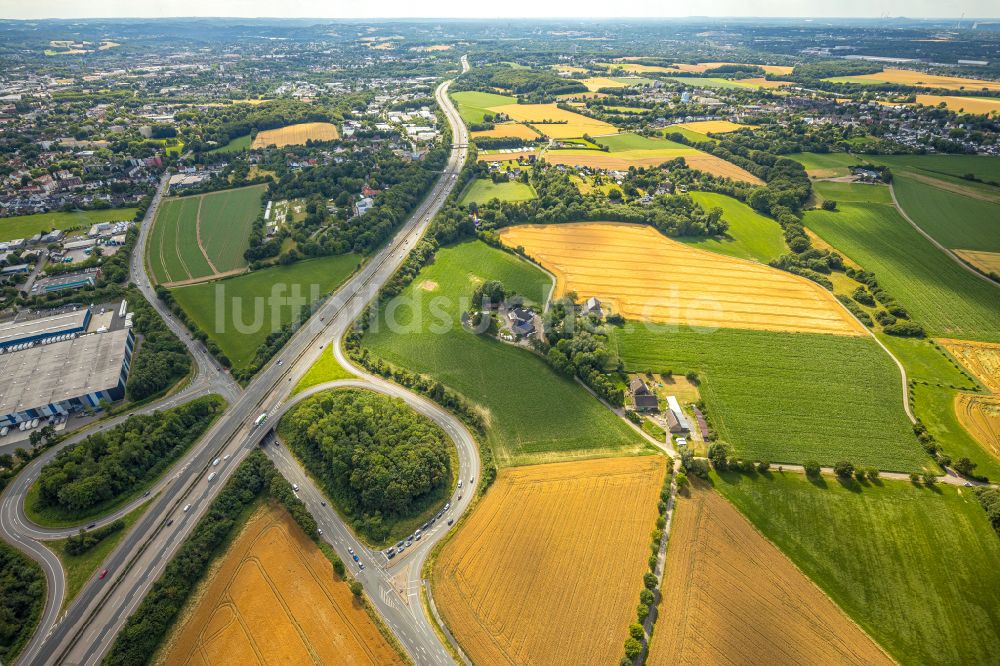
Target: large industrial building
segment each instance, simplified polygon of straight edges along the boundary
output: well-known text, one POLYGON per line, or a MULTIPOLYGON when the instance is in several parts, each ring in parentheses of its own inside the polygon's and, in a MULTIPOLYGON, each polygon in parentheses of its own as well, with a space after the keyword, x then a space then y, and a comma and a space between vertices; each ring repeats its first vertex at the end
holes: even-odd
POLYGON ((24 345, 86 332, 91 316, 90 308, 79 308, 50 316, 20 320, 16 320, 0 323, 0 348, 5 351, 24 345))
POLYGON ((122 310, 104 312, 93 319, 89 309, 42 318, 22 322, 34 327, 21 327, 14 321, 0 326, 0 339, 23 340, 14 346, 3 347, 0 358, 0 427, 14 425, 34 419, 67 414, 86 408, 97 408, 102 401, 112 402, 123 398, 136 338, 122 310), (80 335, 64 333, 65 327, 77 327, 81 323, 97 331, 80 335), (48 337, 37 337, 50 331, 54 332, 48 337), (26 336, 35 338, 27 343, 23 341, 26 336))

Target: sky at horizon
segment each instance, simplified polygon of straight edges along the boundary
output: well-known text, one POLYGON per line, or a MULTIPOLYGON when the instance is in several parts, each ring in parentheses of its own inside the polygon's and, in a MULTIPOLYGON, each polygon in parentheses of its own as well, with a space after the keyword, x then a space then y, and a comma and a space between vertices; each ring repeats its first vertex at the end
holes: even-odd
POLYGON ((972 18, 988 18, 1000 15, 1000 5, 994 0, 967 0, 961 3, 944 3, 934 0, 715 0, 711 3, 697 6, 698 13, 692 13, 692 4, 659 0, 625 0, 613 3, 595 0, 508 0, 498 3, 477 3, 466 0, 426 0, 419 4, 408 0, 386 0, 350 3, 325 0, 285 0, 277 4, 272 0, 159 0, 155 2, 139 2, 133 0, 39 0, 30 3, 18 0, 0 0, 0 18, 9 19, 139 17, 147 18, 174 17, 345 18, 626 18, 733 17, 874 18, 882 16, 921 18, 943 18, 965 16, 972 18))

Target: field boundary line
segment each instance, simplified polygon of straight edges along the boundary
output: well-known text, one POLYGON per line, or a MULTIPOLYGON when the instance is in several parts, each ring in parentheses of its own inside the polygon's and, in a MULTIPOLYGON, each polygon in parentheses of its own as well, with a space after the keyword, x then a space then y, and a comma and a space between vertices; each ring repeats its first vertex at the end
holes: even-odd
POLYGON ((895 193, 893 183, 889 182, 889 189, 893 202, 894 207, 898 212, 909 224, 938 249, 944 253, 963 269, 970 273, 977 278, 986 282, 992 286, 996 287, 1000 287, 997 283, 970 266, 963 261, 949 249, 945 247, 921 228, 906 212, 899 203, 895 193))
POLYGON ((198 209, 196 213, 196 238, 199 249, 211 269, 213 274, 218 274, 219 272, 209 256, 202 239, 201 232, 201 214, 206 195, 200 195, 198 202, 198 209))
POLYGON ((250 272, 248 267, 244 267, 210 275, 183 280, 161 283, 162 286, 170 288, 194 285, 218 280, 247 273, 250 272))

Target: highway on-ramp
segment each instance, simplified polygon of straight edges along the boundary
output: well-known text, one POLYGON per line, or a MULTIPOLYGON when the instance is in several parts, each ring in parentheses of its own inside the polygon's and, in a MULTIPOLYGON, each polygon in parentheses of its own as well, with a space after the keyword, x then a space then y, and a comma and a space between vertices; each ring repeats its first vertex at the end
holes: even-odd
MULTIPOLYGON (((269 413, 271 425, 287 408, 285 402, 293 386, 324 350, 328 353, 405 259, 451 191, 466 157, 467 131, 447 96, 447 81, 435 93, 453 129, 453 146, 446 169, 422 204, 387 245, 375 255, 304 324, 275 359, 238 395, 225 391, 231 405, 187 456, 168 473, 150 507, 104 564, 110 573, 104 580, 91 580, 55 626, 48 622, 41 625, 33 645, 22 657, 23 663, 91 664, 101 661, 119 631, 244 456, 268 434, 269 428, 254 428, 253 421, 260 413, 269 413), (206 479, 214 458, 225 459, 215 469, 219 477, 211 483, 206 479)), ((391 568, 376 559, 382 556, 365 549, 332 511, 317 504, 318 492, 310 483, 302 483, 304 498, 340 555, 348 562, 347 545, 366 555, 370 565, 359 577, 368 589, 372 601, 416 663, 450 663, 452 659, 431 628, 411 587, 419 582, 419 565, 445 529, 439 527, 391 568), (405 569, 409 563, 402 596, 391 589, 388 572, 405 569)), ((467 478, 478 477, 478 456, 472 439, 460 422, 440 407, 376 377, 362 377, 358 383, 403 398, 439 423, 453 437, 458 447, 461 474, 467 478)), ((8 522, 6 510, 1 529, 24 549, 22 529, 32 529, 15 518, 8 522)), ((304 481, 304 473, 289 457, 271 453, 284 475, 304 481)), ((11 497, 21 501, 34 474, 21 474, 20 482, 11 497)), ((468 495, 451 510, 456 517, 472 498, 468 495)))

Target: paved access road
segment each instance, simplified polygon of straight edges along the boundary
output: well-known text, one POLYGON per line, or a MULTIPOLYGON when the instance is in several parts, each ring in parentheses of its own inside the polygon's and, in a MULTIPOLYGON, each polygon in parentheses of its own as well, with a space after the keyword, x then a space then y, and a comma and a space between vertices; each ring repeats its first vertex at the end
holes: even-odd
MULTIPOLYGON (((404 260, 454 186, 466 156, 467 131, 447 95, 448 81, 435 91, 452 127, 454 146, 445 171, 428 196, 388 245, 380 251, 307 321, 276 358, 237 396, 233 390, 222 391, 232 403, 197 446, 170 472, 154 502, 104 564, 111 573, 102 581, 92 579, 56 626, 46 620, 22 661, 26 663, 98 663, 113 643, 113 639, 243 457, 267 435, 268 428, 253 428, 253 421, 260 413, 267 413, 271 424, 288 408, 283 404, 295 383, 330 344, 335 344, 404 260), (206 480, 210 469, 219 475, 212 483, 206 480), (211 465, 215 458, 221 458, 219 466, 211 465)), ((390 570, 378 564, 375 555, 363 549, 371 563, 362 575, 374 604, 385 616, 402 643, 418 663, 451 663, 451 658, 436 637, 415 598, 410 595, 421 564, 432 544, 445 533, 439 527, 393 567, 405 568, 408 559, 412 573, 406 577, 405 599, 386 587, 390 570)), ((478 456, 470 436, 459 422, 441 408, 375 377, 358 379, 367 386, 402 397, 442 425, 458 444, 461 474, 478 477, 478 456)), ((309 484, 299 484, 322 527, 346 562, 348 558, 345 544, 358 543, 333 512, 315 506, 319 493, 309 484)), ((1 528, 16 539, 32 539, 20 531, 32 528, 17 520, 16 508, 10 523, 5 519, 1 528)), ((281 471, 293 479, 305 477, 290 458, 276 458, 281 471)), ((19 491, 10 494, 21 501, 33 474, 26 473, 19 491)), ((456 517, 472 498, 467 496, 452 509, 456 517)), ((52 604, 45 613, 48 618, 59 604, 52 604)))
MULTIPOLYGON (((95 422, 68 437, 57 445, 47 450, 25 467, 0 496, 0 536, 39 563, 45 575, 47 591, 43 613, 35 634, 20 656, 19 663, 34 663, 44 641, 55 626, 65 593, 65 578, 60 561, 54 553, 39 542, 65 538, 77 532, 83 525, 60 529, 42 528, 32 523, 24 514, 24 497, 42 467, 66 447, 75 445, 88 435, 115 427, 134 413, 143 413, 172 408, 198 397, 215 393, 233 402, 243 389, 218 364, 199 341, 194 340, 184 327, 157 298, 144 271, 143 249, 160 202, 167 188, 169 174, 164 174, 140 227, 140 236, 130 261, 130 280, 139 287, 170 328, 185 344, 194 360, 194 373, 180 391, 123 414, 95 422)), ((104 525, 126 514, 149 498, 141 497, 125 507, 94 522, 98 525, 104 525)), ((164 488, 171 479, 165 478, 150 490, 152 495, 164 488)), ((184 465, 189 453, 179 464, 184 465)))

